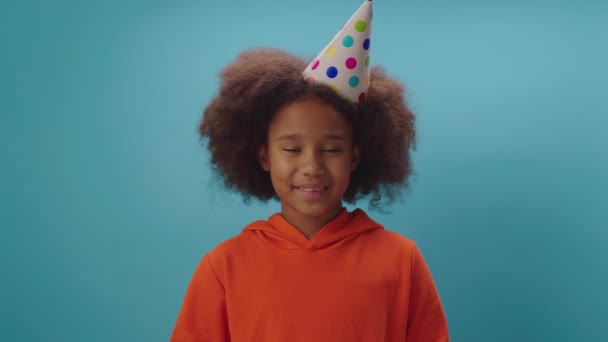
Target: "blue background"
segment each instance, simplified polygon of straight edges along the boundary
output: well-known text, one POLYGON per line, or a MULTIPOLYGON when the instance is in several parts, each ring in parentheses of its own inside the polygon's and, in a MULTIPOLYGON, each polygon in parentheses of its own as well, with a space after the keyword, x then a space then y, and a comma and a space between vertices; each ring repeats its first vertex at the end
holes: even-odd
MULTIPOLYGON (((0 9, 0 110, 0 224, 1 228, 0 341, 167 341, 192 272, 204 252, 236 233, 249 221, 266 217, 279 208, 276 203, 245 205, 214 182, 195 130, 202 110, 216 91, 218 71, 247 46, 275 46, 306 56, 314 56, 360 5, 360 0, 254 1, 12 1, 0 9)), ((410 193, 387 214, 371 214, 383 224, 416 240, 430 265, 444 303, 453 341, 606 341, 608 294, 608 107, 606 103, 608 8, 606 2, 457 1, 377 0, 374 9, 372 64, 380 63, 408 86, 410 102, 417 114, 418 147, 413 156, 416 170, 410 193)))

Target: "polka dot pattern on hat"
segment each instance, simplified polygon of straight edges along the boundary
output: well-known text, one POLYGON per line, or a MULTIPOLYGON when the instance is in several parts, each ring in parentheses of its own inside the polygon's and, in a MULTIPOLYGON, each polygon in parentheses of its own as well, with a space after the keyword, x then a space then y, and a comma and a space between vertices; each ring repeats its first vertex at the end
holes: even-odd
POLYGON ((329 57, 333 57, 335 56, 337 52, 336 48, 332 47, 329 47, 326 52, 326 55, 329 57))
POLYGON ((357 65, 357 60, 355 58, 349 57, 351 58, 346 59, 345 64, 346 68, 350 69, 354 69, 357 65))
POLYGON ((351 47, 354 43, 354 38, 352 36, 348 35, 344 37, 342 41, 344 47, 351 47))
POLYGON ((303 72, 304 78, 316 84, 323 84, 333 89, 341 95, 354 102, 360 102, 366 99, 370 80, 371 23, 372 1, 367 0, 334 37, 333 39, 320 54, 316 56, 303 72))
POLYGON ((367 27, 367 23, 365 21, 361 20, 360 20, 355 23, 355 29, 359 32, 363 32, 365 31, 367 27))
POLYGON ((331 66, 327 69, 326 73, 327 77, 331 78, 335 78, 338 74, 338 69, 336 67, 332 66, 331 66))

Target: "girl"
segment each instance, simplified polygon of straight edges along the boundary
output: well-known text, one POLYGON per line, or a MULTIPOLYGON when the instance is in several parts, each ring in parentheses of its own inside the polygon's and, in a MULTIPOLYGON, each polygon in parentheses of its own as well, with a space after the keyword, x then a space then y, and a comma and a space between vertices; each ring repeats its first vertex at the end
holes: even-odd
POLYGON ((402 86, 386 76, 379 67, 368 69, 369 34, 372 2, 366 2, 328 46, 308 65, 299 58, 277 49, 256 49, 244 52, 221 72, 221 89, 204 113, 199 132, 207 140, 212 163, 227 188, 241 193, 247 199, 280 200, 281 212, 247 225, 239 235, 223 242, 203 257, 189 285, 171 341, 282 341, 409 341, 448 341, 447 325, 441 303, 428 268, 419 250, 412 240, 385 229, 360 209, 349 212, 342 206, 371 195, 371 208, 380 209, 391 202, 407 185, 411 170, 409 151, 415 141, 414 116, 405 104, 402 86), (359 40, 362 53, 346 54, 331 49, 352 48, 359 40), (350 68, 348 58, 354 58, 360 67, 350 68), (342 84, 332 68, 332 62, 338 74, 342 73, 342 84), (346 56, 343 64, 335 62, 342 55, 346 56))

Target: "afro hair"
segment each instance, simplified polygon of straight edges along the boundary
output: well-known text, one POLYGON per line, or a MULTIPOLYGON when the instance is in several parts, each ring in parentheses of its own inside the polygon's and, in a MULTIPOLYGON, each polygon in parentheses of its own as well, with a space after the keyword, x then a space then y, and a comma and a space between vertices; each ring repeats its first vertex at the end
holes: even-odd
POLYGON ((360 147, 360 163, 353 173, 348 187, 343 197, 345 202, 352 204, 370 195, 370 208, 382 211, 383 204, 393 202, 409 185, 408 180, 412 173, 410 150, 415 147, 415 118, 405 101, 403 85, 389 78, 381 67, 376 66, 371 69, 371 81, 365 101, 357 104, 350 102, 328 87, 320 84, 312 84, 303 78, 302 72, 308 64, 303 59, 278 49, 268 48, 257 48, 242 52, 235 61, 224 68, 220 73, 221 85, 218 93, 204 111, 199 127, 199 133, 206 142, 211 158, 212 167, 227 189, 241 194, 246 202, 253 198, 263 201, 277 198, 268 173, 262 169, 257 158, 258 147, 266 143, 267 129, 274 115, 282 106, 306 97, 314 97, 333 107, 345 116, 352 125, 354 134, 354 143, 360 147))

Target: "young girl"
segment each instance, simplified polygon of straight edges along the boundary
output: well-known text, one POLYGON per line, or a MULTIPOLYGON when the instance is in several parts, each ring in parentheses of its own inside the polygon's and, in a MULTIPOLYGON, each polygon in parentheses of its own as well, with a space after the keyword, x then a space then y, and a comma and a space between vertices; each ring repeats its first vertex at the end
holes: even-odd
POLYGON ((371 195, 371 207, 379 208, 390 203, 407 184, 411 169, 409 150, 414 142, 414 116, 405 104, 402 86, 385 75, 380 68, 368 68, 371 2, 366 2, 334 39, 308 66, 303 60, 277 49, 256 49, 244 52, 221 73, 222 84, 218 95, 204 112, 200 133, 207 139, 213 165, 228 189, 241 193, 245 198, 276 199, 281 202, 281 212, 246 226, 241 234, 222 243, 203 257, 189 285, 171 341, 250 341, 277 342, 311 341, 315 342, 370 341, 448 341, 447 325, 441 303, 428 268, 419 250, 412 240, 385 229, 360 209, 349 212, 342 206, 371 195), (362 51, 348 50, 346 54, 334 50, 354 48, 358 40, 362 51))

